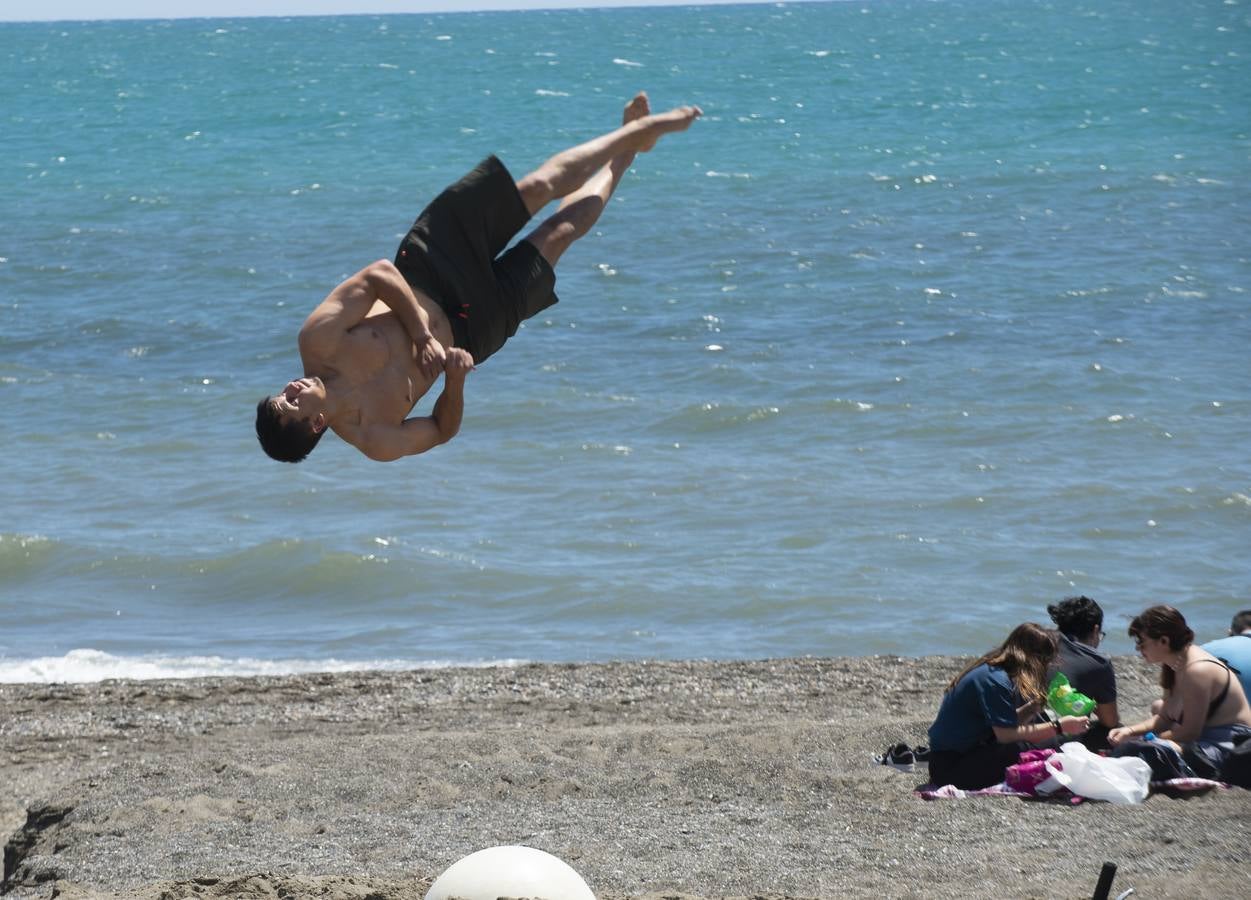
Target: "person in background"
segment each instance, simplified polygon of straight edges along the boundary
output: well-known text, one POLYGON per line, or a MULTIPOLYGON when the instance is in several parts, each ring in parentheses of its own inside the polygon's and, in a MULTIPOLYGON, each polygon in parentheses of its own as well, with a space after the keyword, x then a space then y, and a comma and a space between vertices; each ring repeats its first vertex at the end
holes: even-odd
POLYGON ((1251 737, 1251 709, 1242 685, 1227 664, 1194 643, 1194 634, 1179 611, 1167 605, 1157 605, 1147 609, 1131 621, 1128 631, 1146 662, 1160 665, 1160 683, 1164 692, 1163 703, 1147 718, 1132 725, 1112 729, 1107 738, 1114 748, 1127 741, 1154 733, 1157 739, 1180 751, 1193 768, 1197 759, 1206 760, 1211 771, 1219 772, 1225 759, 1236 744, 1251 737))
POLYGON ((1251 699, 1251 608, 1235 614, 1230 625, 1229 636, 1206 643, 1201 648, 1213 656, 1224 661, 1233 669, 1237 671, 1246 695, 1251 699))
POLYGON ((1032 746, 1054 743, 1061 735, 1083 735, 1089 726, 1088 717, 1066 716, 1054 721, 1036 721, 1046 700, 1046 673, 1057 652, 1057 634, 1035 623, 1024 623, 1015 627, 1001 646, 973 661, 953 679, 946 691, 936 717, 928 732, 930 751, 929 771, 932 783, 969 790, 985 788, 1003 781, 1007 767, 1017 762, 1021 751, 1032 746))
POLYGON ((1060 632, 1056 657, 1047 675, 1048 683, 1057 671, 1064 674, 1075 690, 1092 698, 1096 702, 1095 713, 1098 720, 1082 738, 1086 746, 1095 751, 1108 748, 1107 737, 1110 730, 1121 724, 1117 707, 1116 675, 1110 658, 1098 649, 1103 637, 1103 611, 1093 599, 1079 595, 1048 606, 1048 613, 1060 632))

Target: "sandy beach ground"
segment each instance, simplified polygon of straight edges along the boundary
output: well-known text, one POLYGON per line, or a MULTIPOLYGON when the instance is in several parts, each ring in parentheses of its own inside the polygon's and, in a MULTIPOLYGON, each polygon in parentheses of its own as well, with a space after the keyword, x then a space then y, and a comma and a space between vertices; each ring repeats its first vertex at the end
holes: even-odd
MULTIPOLYGON (((1230 788, 1180 800, 1158 795, 1133 807, 988 798, 925 802, 912 793, 927 778, 874 765, 871 756, 893 741, 922 744, 942 689, 963 659, 876 657, 857 658, 579 664, 256 678, 0 686, 0 833, 10 836, 5 852, 6 896, 18 898, 310 897, 383 900, 419 899, 442 869, 471 851, 516 842, 548 850, 576 868, 600 898, 723 897, 1090 897, 1104 860, 1120 866, 1112 896, 1132 886, 1137 898, 1245 897, 1251 870, 1251 792, 1230 788)), ((1118 657, 1123 711, 1136 717, 1156 694, 1155 673, 1135 658, 1118 657)))

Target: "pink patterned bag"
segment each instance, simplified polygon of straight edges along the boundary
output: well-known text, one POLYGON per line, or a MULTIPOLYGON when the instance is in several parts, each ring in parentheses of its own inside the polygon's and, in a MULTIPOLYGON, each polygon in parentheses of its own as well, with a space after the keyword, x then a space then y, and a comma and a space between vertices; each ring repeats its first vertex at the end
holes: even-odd
POLYGON ((1041 748, 1022 751, 1019 755, 1018 763, 1042 761, 1056 754, 1057 750, 1048 748, 1041 748))
POLYGON ((1005 774, 1005 783, 1011 788, 1019 792, 1035 795, 1037 786, 1051 777, 1052 773, 1046 766, 1045 760, 1054 755, 1056 751, 1051 749, 1038 749, 1020 752, 1018 763, 1007 767, 1005 774))

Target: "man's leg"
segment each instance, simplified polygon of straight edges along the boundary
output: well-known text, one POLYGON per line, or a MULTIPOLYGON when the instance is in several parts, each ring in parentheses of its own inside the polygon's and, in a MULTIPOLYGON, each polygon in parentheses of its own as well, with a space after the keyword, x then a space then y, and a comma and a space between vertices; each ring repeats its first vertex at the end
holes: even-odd
POLYGON ((518 182, 517 187, 530 214, 534 215, 551 200, 567 196, 578 190, 603 168, 618 157, 648 151, 663 134, 686 130, 702 112, 697 106, 679 107, 664 113, 649 115, 646 94, 639 93, 627 107, 625 120, 621 128, 555 155, 518 182), (645 112, 631 118, 630 109, 641 103, 645 112))
MULTIPOLYGON (((554 267, 562 254, 577 239, 589 232, 598 219, 623 176, 633 162, 636 153, 650 148, 656 142, 652 138, 650 143, 639 146, 629 142, 579 186, 564 195, 558 210, 525 238, 537 248, 550 265, 554 267)), ((652 118, 646 93, 639 93, 626 106, 623 115, 623 127, 613 134, 626 130, 631 124, 652 118)), ((565 153, 577 153, 591 144, 586 144, 565 153)), ((549 161, 548 165, 566 155, 562 154, 549 161)), ((525 178, 518 187, 524 192, 525 178)))

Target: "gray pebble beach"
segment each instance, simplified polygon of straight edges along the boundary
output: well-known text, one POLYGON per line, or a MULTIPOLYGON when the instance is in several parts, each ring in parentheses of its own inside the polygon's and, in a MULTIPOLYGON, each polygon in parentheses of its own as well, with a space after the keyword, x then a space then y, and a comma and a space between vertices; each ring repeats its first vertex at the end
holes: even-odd
MULTIPOLYGON (((965 659, 877 657, 530 665, 276 677, 104 682, 84 685, 0 685, 0 829, 6 836, 6 898, 318 897, 417 900, 445 867, 470 852, 497 844, 525 844, 551 852, 575 867, 600 898, 1090 897, 1104 860, 1120 866, 1112 896, 1130 887, 1142 898, 1246 897, 1251 873, 1251 792, 1233 787, 1177 799, 1157 794, 1136 807, 989 797, 924 802, 913 791, 927 780, 924 764, 909 775, 873 763, 872 757, 893 741, 922 744, 944 687, 965 659)), ((1137 718, 1157 693, 1156 672, 1133 657, 1117 657, 1123 716, 1137 718)))

